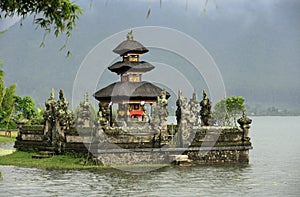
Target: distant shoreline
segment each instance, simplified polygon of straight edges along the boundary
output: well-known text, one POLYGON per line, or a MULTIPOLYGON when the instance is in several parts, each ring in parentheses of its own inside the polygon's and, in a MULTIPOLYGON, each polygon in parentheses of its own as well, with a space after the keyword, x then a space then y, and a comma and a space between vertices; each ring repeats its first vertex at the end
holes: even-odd
POLYGON ((264 114, 260 115, 262 114, 256 115, 249 114, 249 116, 253 117, 268 116, 277 116, 277 117, 281 116, 285 117, 292 116, 300 116, 300 114, 264 114))

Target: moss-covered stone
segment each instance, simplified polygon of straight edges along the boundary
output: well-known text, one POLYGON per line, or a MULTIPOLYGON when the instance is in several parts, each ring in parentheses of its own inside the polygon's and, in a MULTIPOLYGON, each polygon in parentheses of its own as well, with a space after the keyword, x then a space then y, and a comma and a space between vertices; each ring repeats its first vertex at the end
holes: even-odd
MULTIPOLYGON (((124 130, 120 127, 106 127, 102 130, 98 128, 92 127, 77 128, 71 127, 64 130, 64 138, 61 139, 60 149, 59 153, 66 153, 89 154, 98 156, 103 159, 105 155, 111 157, 105 159, 110 160, 105 162, 110 163, 115 159, 120 162, 126 157, 133 156, 135 160, 130 162, 137 163, 154 159, 147 154, 153 154, 156 150, 160 150, 159 157, 160 162, 165 161, 169 154, 187 154, 191 160, 197 163, 247 163, 249 159, 248 153, 251 146, 250 138, 246 136, 244 130, 239 127, 216 127, 212 126, 194 127, 191 131, 193 138, 190 144, 189 148, 181 148, 176 144, 177 126, 169 124, 168 128, 173 130, 173 133, 168 132, 160 135, 152 131, 147 127, 140 128, 133 125, 124 130), (140 152, 139 156, 128 154, 118 150, 124 150, 140 152), (205 155, 203 151, 207 147, 205 155), (172 149, 167 147, 178 147, 172 149)), ((57 152, 53 144, 44 137, 44 126, 39 125, 35 126, 23 126, 15 144, 16 150, 31 151, 36 151, 49 150, 57 152)))
POLYGON ((44 129, 44 125, 25 125, 21 127, 21 131, 40 131, 44 129))

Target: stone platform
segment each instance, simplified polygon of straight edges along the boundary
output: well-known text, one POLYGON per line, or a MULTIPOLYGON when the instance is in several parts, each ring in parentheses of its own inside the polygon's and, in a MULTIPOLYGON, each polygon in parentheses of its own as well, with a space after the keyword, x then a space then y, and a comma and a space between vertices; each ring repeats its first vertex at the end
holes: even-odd
POLYGON ((193 139, 187 144, 178 142, 179 137, 176 134, 171 137, 167 136, 159 141, 155 138, 153 133, 149 132, 147 136, 143 131, 141 135, 122 131, 121 128, 113 128, 110 132, 110 128, 106 128, 105 133, 102 129, 88 128, 80 129, 79 133, 76 128, 71 128, 65 132, 65 137, 58 150, 56 144, 46 141, 43 131, 45 127, 41 126, 25 126, 21 128, 14 147, 18 150, 29 151, 33 150, 38 151, 49 151, 59 153, 70 152, 74 152, 93 155, 97 159, 104 165, 145 164, 164 164, 174 162, 174 159, 170 159, 170 155, 187 155, 189 160, 193 163, 202 164, 227 163, 249 163, 249 151, 252 147, 249 136, 246 137, 244 131, 238 127, 198 127, 188 133, 193 139))

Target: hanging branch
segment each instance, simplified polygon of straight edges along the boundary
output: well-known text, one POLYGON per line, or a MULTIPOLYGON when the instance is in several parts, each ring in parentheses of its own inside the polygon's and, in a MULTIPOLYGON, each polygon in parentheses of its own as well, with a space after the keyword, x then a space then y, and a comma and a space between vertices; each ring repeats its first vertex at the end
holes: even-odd
POLYGON ((67 39, 71 37, 71 31, 75 28, 77 20, 82 13, 82 11, 80 7, 69 0, 33 0, 29 1, 13 0, 5 0, 0 2, 0 19, 10 17, 19 16, 21 17, 21 21, 20 25, 22 25, 22 21, 28 16, 33 14, 34 16, 33 23, 37 25, 37 28, 41 28, 45 30, 41 47, 45 46, 44 45, 44 41, 46 36, 52 32, 57 37, 61 34, 65 35, 67 39))
POLYGON ((150 0, 148 0, 148 9, 147 13, 146 18, 149 18, 151 11, 150 4, 150 0))

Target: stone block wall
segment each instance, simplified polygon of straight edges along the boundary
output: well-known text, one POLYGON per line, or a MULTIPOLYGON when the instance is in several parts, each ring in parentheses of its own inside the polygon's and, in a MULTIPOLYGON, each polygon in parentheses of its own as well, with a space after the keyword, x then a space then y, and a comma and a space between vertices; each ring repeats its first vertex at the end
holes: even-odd
POLYGON ((47 148, 48 147, 48 143, 45 141, 44 140, 44 126, 42 125, 36 125, 32 126, 23 126, 19 131, 16 142, 14 147, 19 150, 25 151, 32 150, 43 150, 47 148))
POLYGON ((208 126, 204 126, 196 129, 192 132, 195 132, 195 136, 192 142, 191 143, 190 147, 210 146, 213 144, 214 147, 238 146, 251 146, 250 138, 247 135, 240 127, 222 127, 208 126))
POLYGON ((228 150, 224 149, 205 151, 186 151, 184 154, 188 155, 189 159, 193 160, 195 163, 200 164, 211 164, 232 163, 248 163, 249 161, 249 151, 250 147, 236 147, 236 149, 234 148, 228 150))
MULTIPOLYGON (((112 165, 129 164, 160 164, 169 162, 168 156, 174 154, 184 154, 195 163, 203 164, 220 163, 248 163, 249 159, 249 150, 252 149, 250 139, 240 127, 223 127, 203 126, 194 128, 190 133, 193 138, 189 146, 184 147, 174 146, 170 144, 159 144, 156 133, 146 132, 126 132, 119 128, 110 128, 108 127, 104 130, 93 127, 79 128, 72 127, 64 131, 65 138, 63 139, 61 152, 91 153, 98 158, 100 162, 106 165, 112 165)), ((47 141, 44 132, 44 126, 38 125, 36 126, 24 126, 20 129, 19 134, 15 143, 15 148, 25 151, 34 150, 40 151, 45 150, 57 150, 51 142, 47 141)), ((166 136, 159 136, 166 138, 165 142, 170 142, 170 135, 166 136)), ((173 126, 172 129, 177 131, 177 127, 173 126)))
POLYGON ((162 152, 164 151, 158 152, 152 152, 146 151, 136 152, 132 151, 124 152, 119 152, 115 151, 117 152, 105 153, 100 154, 97 158, 103 165, 107 166, 122 165, 126 164, 127 165, 141 165, 160 164, 164 164, 169 163, 168 159, 168 155, 167 152, 162 152))

